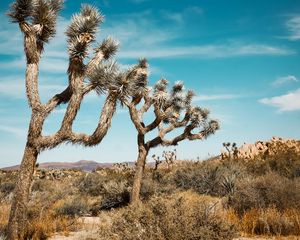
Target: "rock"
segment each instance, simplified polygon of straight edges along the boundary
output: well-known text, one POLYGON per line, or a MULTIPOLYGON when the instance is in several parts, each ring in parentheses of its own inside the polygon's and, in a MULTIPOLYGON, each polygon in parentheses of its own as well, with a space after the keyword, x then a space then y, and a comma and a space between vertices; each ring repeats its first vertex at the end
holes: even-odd
POLYGON ((291 150, 295 152, 296 154, 300 154, 300 141, 292 139, 285 139, 278 137, 272 137, 272 139, 268 141, 258 141, 254 144, 250 144, 244 143, 240 148, 239 147, 234 155, 232 151, 230 153, 226 150, 222 149, 221 151, 221 155, 220 155, 222 159, 229 158, 229 155, 230 155, 235 157, 233 158, 253 159, 259 155, 265 155, 274 156, 278 151, 287 150, 291 150))

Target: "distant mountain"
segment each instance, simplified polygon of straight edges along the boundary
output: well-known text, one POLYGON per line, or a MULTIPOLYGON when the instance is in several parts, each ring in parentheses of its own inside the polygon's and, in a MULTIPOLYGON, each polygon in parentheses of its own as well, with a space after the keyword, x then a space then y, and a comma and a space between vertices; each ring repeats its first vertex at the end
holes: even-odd
MULTIPOLYGON (((111 168, 112 167, 114 163, 99 163, 95 161, 83 160, 76 162, 53 162, 39 163, 39 169, 79 169, 87 171, 91 171, 99 167, 107 168, 111 168)), ((18 170, 20 165, 17 165, 13 166, 2 168, 2 170, 18 170)))

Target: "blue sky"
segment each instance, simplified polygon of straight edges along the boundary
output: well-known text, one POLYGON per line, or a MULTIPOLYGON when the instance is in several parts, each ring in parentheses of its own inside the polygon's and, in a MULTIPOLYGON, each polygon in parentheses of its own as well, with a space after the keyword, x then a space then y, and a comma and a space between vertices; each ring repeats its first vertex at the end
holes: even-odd
MULTIPOLYGON (((122 43, 116 59, 124 66, 134 64, 139 57, 148 57, 151 71, 150 84, 163 77, 167 78, 171 83, 180 80, 184 81, 186 88, 193 88, 197 94, 194 103, 210 109, 212 116, 220 120, 222 129, 205 141, 183 142, 177 147, 179 158, 186 159, 205 158, 220 152, 222 142, 226 141, 241 143, 268 139, 275 135, 287 138, 300 138, 300 4, 299 0, 254 1, 228 0, 187 0, 183 1, 133 0, 115 1, 84 1, 96 5, 106 17, 99 33, 98 42, 108 36, 113 36, 122 43)), ((23 53, 22 36, 16 24, 10 24, 5 14, 11 1, 1 0, 0 5, 0 161, 0 168, 19 163, 22 157, 30 113, 25 95, 24 80, 25 61, 23 53)), ((101 162, 135 161, 137 155, 136 132, 127 114, 127 110, 120 107, 113 120, 112 126, 107 136, 99 146, 91 148, 67 145, 41 153, 38 162, 53 161, 63 161, 94 160, 101 162)), ((42 101, 46 101, 54 94, 64 89, 67 82, 66 72, 68 60, 64 32, 70 20, 72 13, 79 11, 82 1, 68 0, 59 18, 57 36, 46 46, 40 69, 40 89, 42 101)), ((75 131, 93 132, 104 97, 98 97, 92 94, 85 99, 75 124, 75 131)), ((49 135, 58 129, 66 106, 60 106, 46 122, 44 132, 49 135)), ((164 148, 156 148, 152 152, 160 154, 164 148)))

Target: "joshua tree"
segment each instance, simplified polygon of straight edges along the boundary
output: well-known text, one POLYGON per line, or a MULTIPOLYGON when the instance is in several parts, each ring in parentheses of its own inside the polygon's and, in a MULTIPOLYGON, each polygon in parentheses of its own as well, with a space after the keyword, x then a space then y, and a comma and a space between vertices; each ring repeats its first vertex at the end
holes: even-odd
POLYGON ((27 98, 32 111, 27 140, 12 203, 8 229, 8 239, 23 239, 26 226, 26 211, 34 169, 38 155, 43 150, 53 148, 63 143, 81 144, 85 146, 93 146, 100 143, 110 126, 113 115, 116 109, 117 99, 123 99, 129 92, 124 93, 122 88, 124 80, 131 87, 127 89, 134 89, 135 80, 140 78, 140 72, 144 76, 145 66, 140 64, 120 74, 116 63, 110 60, 117 50, 117 44, 112 38, 108 38, 96 47, 92 58, 88 59, 88 49, 95 40, 97 29, 104 19, 95 7, 83 5, 80 13, 74 15, 66 31, 69 57, 68 76, 68 84, 64 91, 55 95, 46 103, 41 103, 38 87, 39 64, 45 44, 55 35, 57 16, 62 7, 63 0, 17 0, 12 4, 8 14, 12 21, 18 24, 24 36, 24 49, 27 61, 25 78, 27 98), (106 99, 100 114, 99 120, 93 134, 76 133, 71 129, 84 96, 94 90, 100 94, 106 94, 106 99), (42 130, 45 120, 56 107, 67 103, 68 105, 60 128, 54 135, 44 136, 42 130))
POLYGON ((158 168, 158 167, 162 162, 162 161, 158 155, 157 157, 154 153, 152 156, 152 157, 155 162, 155 165, 153 169, 154 173, 158 168))
POLYGON ((237 158, 238 152, 238 148, 236 143, 235 142, 231 144, 230 142, 225 143, 224 141, 223 146, 226 150, 228 152, 224 155, 223 153, 224 156, 221 157, 225 158, 229 157, 227 158, 231 159, 231 154, 233 154, 233 157, 236 158, 237 158))
POLYGON ((160 145, 167 146, 176 146, 180 141, 187 140, 205 139, 219 129, 219 125, 217 121, 208 119, 209 111, 206 109, 192 106, 192 98, 194 95, 192 91, 184 92, 184 87, 182 82, 176 82, 173 87, 171 92, 169 93, 167 89, 168 82, 164 79, 158 81, 154 87, 153 91, 146 87, 146 84, 140 87, 144 90, 139 91, 137 95, 133 95, 131 102, 125 102, 130 112, 131 119, 135 126, 138 133, 137 137, 138 149, 139 152, 137 160, 133 186, 131 196, 131 203, 135 203, 139 202, 139 197, 142 178, 147 156, 150 149, 160 145), (155 119, 150 124, 146 125, 143 120, 143 115, 153 107, 155 119), (183 129, 182 133, 168 140, 166 136, 174 130, 179 128, 183 129), (145 135, 154 130, 158 130, 158 135, 152 139, 148 141, 145 140, 145 135), (138 109, 139 104, 142 100, 142 106, 138 109))
POLYGON ((177 153, 175 148, 174 151, 163 151, 162 156, 165 160, 166 164, 167 162, 168 169, 169 171, 172 167, 172 166, 177 159, 177 153))

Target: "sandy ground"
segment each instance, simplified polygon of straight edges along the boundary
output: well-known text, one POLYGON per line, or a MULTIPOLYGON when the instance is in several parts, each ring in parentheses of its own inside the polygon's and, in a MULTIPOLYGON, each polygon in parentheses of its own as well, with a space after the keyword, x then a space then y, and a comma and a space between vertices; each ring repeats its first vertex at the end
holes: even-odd
POLYGON ((100 222, 100 217, 82 217, 80 220, 82 221, 84 230, 76 232, 72 232, 67 235, 69 236, 59 235, 59 234, 52 236, 54 237, 49 238, 49 240, 68 240, 66 239, 72 240, 70 239, 77 240, 82 240, 87 239, 92 240, 96 240, 96 231, 98 227, 97 227, 100 222))

